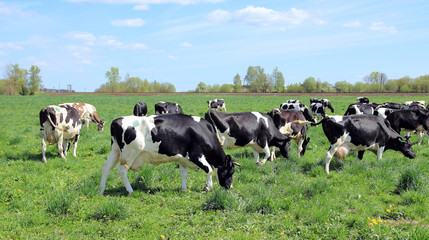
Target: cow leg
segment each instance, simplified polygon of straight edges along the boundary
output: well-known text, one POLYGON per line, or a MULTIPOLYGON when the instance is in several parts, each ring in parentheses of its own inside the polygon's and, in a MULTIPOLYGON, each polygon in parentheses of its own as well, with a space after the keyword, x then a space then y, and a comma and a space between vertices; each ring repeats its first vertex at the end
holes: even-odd
POLYGON ((303 145, 305 138, 305 136, 303 136, 303 138, 302 136, 297 144, 297 146, 298 158, 302 157, 301 156, 301 152, 303 151, 303 145))
POLYGON ((417 131, 419 135, 419 138, 418 145, 421 145, 423 138, 424 134, 424 130, 419 130, 417 131))
POLYGON ((118 172, 128 193, 128 194, 132 194, 133 192, 133 190, 127 176, 127 172, 129 170, 122 164, 118 164, 117 167, 118 172))
POLYGON ((365 151, 358 151, 357 160, 356 158, 356 163, 357 163, 363 159, 363 156, 365 151))
POLYGON ((331 161, 333 156, 341 144, 336 144, 338 143, 331 145, 329 150, 328 151, 326 155, 325 162, 325 171, 328 175, 329 173, 329 169, 330 163, 331 161))
POLYGON ((46 163, 46 158, 45 154, 46 150, 46 143, 47 139, 46 137, 45 130, 43 129, 41 129, 41 140, 42 156, 42 162, 45 163, 46 163))
POLYGON ((77 145, 79 138, 79 134, 77 134, 74 139, 73 144, 73 156, 76 157, 76 153, 77 145))
MULTIPOLYGON (((263 153, 264 151, 265 155, 263 159, 260 163, 256 162, 259 164, 263 165, 267 161, 270 156, 270 149, 268 145, 268 144, 267 142, 264 148, 263 149, 263 153)), ((254 153, 255 155, 255 150, 254 153)), ((259 154, 258 155, 259 157, 259 154)))
POLYGON ((91 120, 87 120, 85 121, 86 127, 86 129, 88 129, 90 121, 91 120))
POLYGON ((275 159, 276 159, 275 151, 275 147, 273 145, 271 148, 270 161, 273 162, 274 160, 275 159))
POLYGON ((188 167, 182 166, 184 165, 179 164, 180 173, 181 177, 182 190, 185 191, 187 190, 186 181, 186 179, 188 175, 188 167))
POLYGON ((113 168, 117 163, 119 158, 119 149, 116 148, 115 149, 113 145, 112 148, 108 158, 107 159, 103 164, 102 170, 102 174, 99 189, 99 193, 102 195, 104 192, 106 184, 107 179, 109 174, 113 168))
POLYGON ((67 154, 69 146, 70 145, 68 140, 64 140, 66 141, 63 140, 63 144, 62 143, 63 151, 64 156, 68 157, 67 156, 67 154))
POLYGON ((63 133, 57 133, 60 131, 55 130, 57 137, 56 135, 57 142, 57 146, 59 153, 64 160, 67 161, 65 154, 64 156, 63 140, 63 133))
POLYGON ((382 146, 378 148, 377 153, 377 157, 378 161, 381 161, 382 160, 382 156, 385 148, 385 146, 382 146))
POLYGON ((253 154, 257 165, 258 163, 259 165, 259 153, 255 150, 253 150, 253 154))

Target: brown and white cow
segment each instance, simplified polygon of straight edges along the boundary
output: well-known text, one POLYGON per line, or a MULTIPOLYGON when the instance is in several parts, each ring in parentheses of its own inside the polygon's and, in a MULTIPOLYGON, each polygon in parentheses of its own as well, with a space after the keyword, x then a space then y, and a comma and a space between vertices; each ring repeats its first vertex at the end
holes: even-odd
POLYGON ((39 114, 40 122, 41 143, 42 149, 42 162, 46 163, 45 151, 46 153, 46 142, 53 144, 57 144, 58 151, 62 158, 66 161, 67 151, 69 146, 69 142, 73 140, 73 156, 76 156, 76 150, 81 128, 82 125, 78 111, 74 108, 70 106, 66 105, 50 105, 41 110, 39 114))
POLYGON ((97 127, 98 131, 102 131, 104 126, 105 122, 101 120, 97 112, 95 107, 93 105, 86 103, 79 103, 73 102, 75 103, 64 103, 61 105, 68 105, 74 107, 78 112, 79 113, 82 124, 86 123, 86 128, 87 130, 90 123, 91 122, 97 123, 97 127))
MULTIPOLYGON (((307 127, 307 122, 302 112, 297 110, 293 110, 273 109, 267 113, 273 120, 274 124, 281 133, 291 138, 297 145, 298 158, 299 157, 303 156, 305 152, 310 139, 307 135, 308 125, 307 127)), ((275 149, 271 147, 271 162, 275 157, 275 149)), ((289 151, 289 143, 287 146, 287 154, 289 151)))

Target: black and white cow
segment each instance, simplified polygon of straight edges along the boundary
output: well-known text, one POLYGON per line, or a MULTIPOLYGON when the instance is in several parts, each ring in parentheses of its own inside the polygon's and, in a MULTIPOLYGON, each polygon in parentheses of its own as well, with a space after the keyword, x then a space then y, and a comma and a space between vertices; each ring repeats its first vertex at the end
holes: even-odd
POLYGON ((420 107, 425 108, 426 102, 423 100, 419 100, 421 101, 406 101, 404 104, 404 105, 409 106, 417 105, 418 106, 422 106, 420 107))
POLYGON ((280 109, 286 110, 289 109, 294 109, 302 112, 304 116, 307 121, 315 123, 317 121, 315 121, 306 105, 302 104, 299 100, 288 99, 290 100, 288 100, 280 105, 280 109))
POLYGON ((419 137, 418 145, 421 145, 422 140, 424 135, 424 131, 428 132, 429 126, 429 111, 425 109, 403 109, 405 110, 400 110, 392 113, 388 115, 386 119, 389 121, 392 128, 399 133, 402 131, 405 131, 410 133, 415 131, 418 133, 419 137))
POLYGON ((311 98, 310 101, 310 112, 312 113, 313 117, 320 119, 324 118, 326 114, 326 108, 328 108, 330 109, 332 113, 334 113, 334 109, 328 99, 323 99, 311 98))
POLYGON ((133 114, 136 116, 146 116, 147 114, 147 104, 144 102, 138 102, 134 107, 133 114))
POLYGON ((362 114, 373 115, 378 105, 379 104, 373 103, 354 103, 349 105, 344 115, 358 115, 362 114))
POLYGON ((162 101, 155 104, 155 114, 161 114, 172 113, 183 114, 182 108, 181 108, 179 104, 170 102, 162 102, 162 101))
POLYGON ((376 116, 363 114, 361 115, 341 116, 325 118, 317 124, 321 123, 325 134, 330 143, 330 147, 326 155, 325 164, 325 170, 329 175, 329 166, 332 158, 340 146, 345 148, 349 151, 358 151, 357 162, 363 158, 364 152, 365 150, 369 150, 377 154, 377 159, 381 161, 383 152, 389 149, 402 152, 407 158, 413 158, 416 156, 411 146, 412 145, 408 137, 403 137, 391 128, 388 121, 376 116))
POLYGON ((232 179, 234 171, 234 163, 229 155, 226 155, 219 142, 214 128, 209 122, 199 117, 191 116, 180 114, 164 114, 144 117, 130 116, 121 117, 114 120, 111 125, 111 150, 109 156, 103 165, 100 186, 100 193, 103 194, 108 176, 113 167, 119 162, 117 169, 127 190, 130 195, 133 191, 127 176, 128 169, 135 170, 141 168, 143 164, 148 163, 156 165, 169 162, 178 162, 179 164, 182 186, 183 191, 187 189, 186 180, 188 172, 188 167, 195 169, 202 168, 207 174, 207 183, 204 189, 209 191, 213 185, 212 181, 213 167, 217 169, 217 174, 220 185, 224 188, 228 189, 232 188, 232 179))
POLYGON ((357 103, 369 103, 369 99, 366 97, 357 97, 357 103))
POLYGON ((41 110, 39 114, 40 124, 40 128, 42 152, 42 162, 46 164, 46 159, 45 155, 46 149, 46 142, 53 144, 57 144, 57 146, 59 153, 64 160, 67 161, 66 157, 69 146, 69 142, 73 140, 73 156, 76 156, 76 150, 82 125, 78 111, 75 108, 68 105, 50 105, 41 110))
POLYGON ((226 108, 224 99, 213 99, 215 100, 211 100, 207 101, 208 105, 208 107, 210 107, 212 109, 218 110, 222 110, 226 112, 226 108))
MULTIPOLYGON (((267 113, 273 120, 274 124, 281 133, 284 134, 294 140, 297 145, 298 158, 299 157, 303 156, 305 152, 310 139, 307 135, 308 128, 306 119, 301 111, 291 110, 273 109, 267 113)), ((273 147, 271 150, 271 162, 275 157, 275 152, 273 147)), ((287 153, 289 152, 289 148, 290 144, 287 144, 287 153)))
POLYGON ((279 147, 281 153, 285 158, 288 155, 286 151, 288 143, 290 145, 290 138, 280 133, 280 132, 275 126, 271 118, 267 114, 256 112, 248 112, 226 113, 213 110, 209 110, 205 115, 205 118, 214 125, 220 142, 223 147, 232 148, 243 147, 250 146, 253 150, 254 157, 257 164, 264 164, 270 156, 270 147, 272 146, 279 147), (259 153, 264 151, 265 155, 263 160, 259 163, 259 153))

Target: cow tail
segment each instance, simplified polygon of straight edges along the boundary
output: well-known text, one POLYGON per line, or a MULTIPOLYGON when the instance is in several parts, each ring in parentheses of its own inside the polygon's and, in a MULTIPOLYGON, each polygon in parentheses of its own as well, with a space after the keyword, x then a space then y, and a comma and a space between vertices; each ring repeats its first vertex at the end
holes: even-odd
POLYGON ((46 111, 46 117, 49 122, 54 129, 58 127, 54 122, 52 119, 53 117, 55 120, 55 113, 49 112, 47 109, 46 111))
POLYGON ((303 124, 312 123, 310 121, 296 120, 292 121, 292 123, 296 124, 301 124, 299 125, 303 124))

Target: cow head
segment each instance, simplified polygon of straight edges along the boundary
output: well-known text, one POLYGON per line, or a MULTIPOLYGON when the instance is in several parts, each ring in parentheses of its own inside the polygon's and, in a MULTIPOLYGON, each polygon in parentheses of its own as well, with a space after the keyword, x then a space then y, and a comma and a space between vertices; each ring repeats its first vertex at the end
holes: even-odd
POLYGON ((334 109, 329 100, 327 99, 323 99, 323 103, 322 103, 324 107, 326 107, 330 109, 332 113, 334 113, 334 109))
POLYGON ((99 131, 103 131, 104 127, 105 121, 100 121, 97 125, 97 130, 99 131))
POLYGON ((232 160, 230 155, 226 155, 224 163, 224 165, 219 167, 218 166, 217 173, 220 185, 224 188, 227 189, 232 189, 233 175, 235 171, 235 165, 241 166, 238 163, 232 160))
POLYGON ((416 155, 413 150, 412 148, 412 144, 409 139, 409 137, 405 137, 399 136, 392 138, 392 140, 390 141, 390 145, 392 145, 387 147, 393 150, 399 151, 403 153, 405 157, 412 159, 416 157, 416 155))

